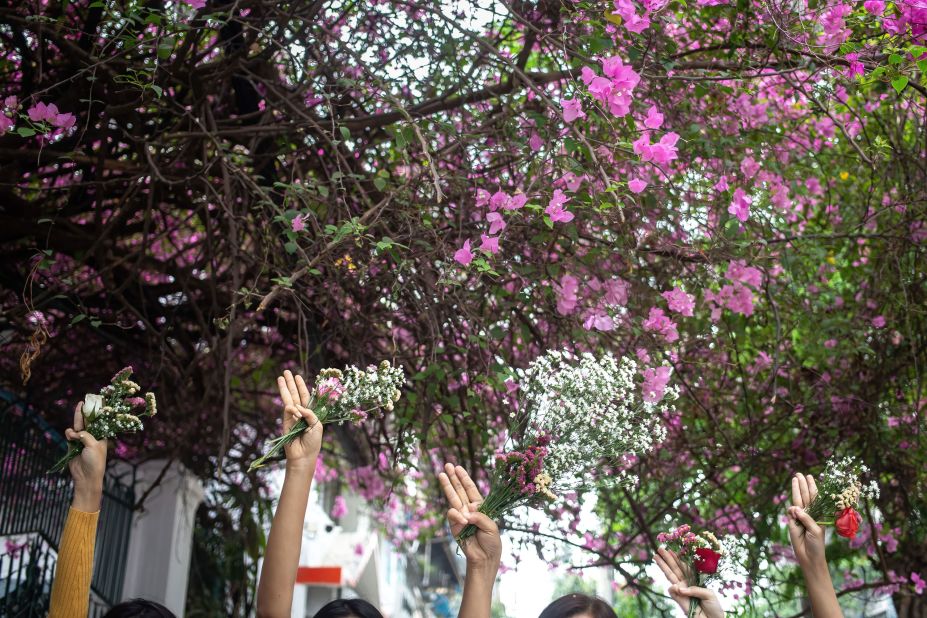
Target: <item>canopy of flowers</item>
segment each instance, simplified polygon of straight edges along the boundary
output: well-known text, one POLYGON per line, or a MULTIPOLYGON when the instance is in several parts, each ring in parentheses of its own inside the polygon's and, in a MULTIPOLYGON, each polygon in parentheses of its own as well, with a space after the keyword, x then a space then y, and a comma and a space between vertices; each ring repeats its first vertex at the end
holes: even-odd
POLYGON ((599 496, 597 522, 578 521, 579 499, 556 506, 566 540, 587 550, 590 563, 615 566, 617 584, 655 603, 643 556, 670 516, 702 530, 754 539, 735 593, 745 605, 788 613, 795 577, 778 517, 788 478, 796 468, 815 473, 834 452, 864 461, 882 489, 877 512, 851 543, 866 550, 838 557, 847 574, 842 589, 890 592, 903 616, 924 612, 927 463, 924 369, 927 365, 927 157, 927 29, 922 0, 846 2, 617 1, 277 2, 78 0, 71 2, 20 2, 0 10, 0 329, 4 388, 22 393, 62 428, 72 403, 130 363, 159 397, 159 422, 120 443, 121 458, 176 458, 209 482, 207 505, 199 512, 201 569, 190 583, 191 609, 245 615, 253 594, 247 583, 267 513, 258 478, 243 474, 263 443, 279 433, 272 378, 285 365, 314 376, 321 367, 393 361, 411 380, 392 413, 330 432, 327 467, 368 498, 387 500, 382 523, 403 521, 399 541, 433 532, 438 491, 391 492, 409 470, 442 455, 473 469, 488 469, 519 385, 509 371, 553 348, 637 358, 644 400, 658 401, 669 386, 681 392, 660 447, 628 464, 637 484, 599 496), (228 603, 219 609, 199 606, 220 590, 228 603))

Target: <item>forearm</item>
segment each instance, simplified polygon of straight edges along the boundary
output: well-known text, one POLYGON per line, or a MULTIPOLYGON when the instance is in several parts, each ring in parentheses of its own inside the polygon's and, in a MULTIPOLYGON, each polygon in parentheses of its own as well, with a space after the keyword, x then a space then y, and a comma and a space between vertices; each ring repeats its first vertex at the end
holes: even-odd
POLYGON ((458 618, 489 618, 491 613, 492 597, 492 591, 498 569, 498 564, 479 567, 472 567, 468 564, 465 580, 462 600, 459 612, 458 618))
POLYGON ((813 618, 843 618, 843 614, 838 601, 826 562, 818 562, 808 565, 801 565, 812 607, 813 618))
POLYGON ((51 593, 48 618, 69 618, 75 616, 87 616, 88 610, 96 532, 99 513, 99 498, 93 512, 87 512, 74 506, 69 511, 60 542, 58 557, 51 593))
POLYGON ((289 618, 300 555, 303 527, 311 483, 315 469, 316 459, 312 458, 311 462, 300 464, 288 464, 279 502, 273 520, 267 543, 257 596, 257 614, 263 618, 289 618))

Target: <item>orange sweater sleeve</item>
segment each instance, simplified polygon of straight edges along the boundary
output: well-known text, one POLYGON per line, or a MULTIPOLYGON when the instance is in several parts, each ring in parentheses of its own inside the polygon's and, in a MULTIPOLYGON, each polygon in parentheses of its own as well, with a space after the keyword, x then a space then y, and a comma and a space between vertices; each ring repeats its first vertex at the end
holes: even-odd
POLYGON ((70 618, 83 617, 88 616, 91 578, 92 578, 95 541, 99 512, 87 513, 70 508, 61 538, 55 574, 52 587, 48 618, 70 618))

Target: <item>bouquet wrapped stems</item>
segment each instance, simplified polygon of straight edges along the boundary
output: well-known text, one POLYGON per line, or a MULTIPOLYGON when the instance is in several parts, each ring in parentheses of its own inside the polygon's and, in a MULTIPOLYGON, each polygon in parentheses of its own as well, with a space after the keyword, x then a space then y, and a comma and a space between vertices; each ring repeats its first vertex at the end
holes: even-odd
MULTIPOLYGON (((98 440, 112 438, 121 433, 132 433, 143 430, 142 417, 154 417, 158 411, 155 395, 149 391, 142 397, 136 396, 140 389, 139 385, 130 380, 134 369, 127 367, 117 373, 112 379, 110 384, 102 388, 99 395, 86 394, 81 412, 84 420, 84 430, 98 440), (135 409, 142 407, 142 411, 136 414, 135 409)), ((65 469, 70 461, 79 456, 85 446, 79 441, 69 439, 66 453, 49 469, 48 473, 56 473, 65 469)))

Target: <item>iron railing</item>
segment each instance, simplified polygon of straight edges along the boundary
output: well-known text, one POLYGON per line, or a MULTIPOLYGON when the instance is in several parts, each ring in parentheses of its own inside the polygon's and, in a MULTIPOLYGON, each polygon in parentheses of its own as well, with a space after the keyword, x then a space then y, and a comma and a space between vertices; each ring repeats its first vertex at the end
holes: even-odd
MULTIPOLYGON (((67 474, 50 475, 45 473, 64 452, 66 441, 25 403, 8 393, 0 391, 0 540, 5 543, 0 548, 0 615, 29 617, 45 615, 61 534, 72 496, 71 482, 67 474)), ((134 488, 111 474, 106 475, 94 560, 94 568, 91 586, 91 616, 99 615, 110 605, 121 599, 134 501, 134 488)))

